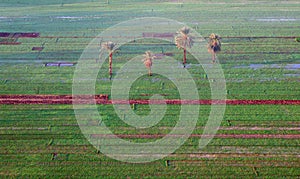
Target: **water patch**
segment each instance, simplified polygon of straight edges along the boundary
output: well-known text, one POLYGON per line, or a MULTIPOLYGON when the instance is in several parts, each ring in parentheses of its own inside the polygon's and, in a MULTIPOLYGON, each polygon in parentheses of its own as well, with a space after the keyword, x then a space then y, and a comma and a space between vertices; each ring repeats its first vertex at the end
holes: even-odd
POLYGON ((96 16, 56 16, 53 18, 60 19, 87 19, 88 18, 95 19, 104 18, 102 16, 98 16, 94 15, 96 16))
POLYGON ((34 17, 28 16, 0 16, 0 20, 4 20, 11 19, 9 20, 16 19, 31 19, 34 17))
MULTIPOLYGON (((108 78, 99 78, 101 79, 97 79, 97 81, 112 81, 108 78)), ((85 80, 86 80, 86 79, 85 78, 85 80)), ((115 79, 114 78, 114 80, 115 80, 115 79)))
POLYGON ((244 68, 245 69, 247 68, 255 70, 262 69, 277 69, 284 68, 290 70, 296 70, 300 69, 300 64, 289 64, 285 65, 281 64, 251 64, 247 66, 247 65, 234 66, 233 68, 237 68, 240 69, 244 68))
POLYGON ((251 64, 250 63, 249 68, 254 70, 261 69, 276 68, 277 69, 282 68, 282 66, 278 64, 269 64, 271 65, 263 64, 251 64))
POLYGON ((152 78, 151 81, 153 83, 160 81, 162 80, 159 78, 152 78))
POLYGON ((254 70, 268 68, 278 68, 282 67, 276 64, 266 65, 268 64, 251 64, 248 66, 243 66, 243 68, 249 68, 254 70))
POLYGON ((279 82, 283 79, 280 79, 276 77, 265 77, 267 78, 263 78, 258 81, 263 82, 269 82, 274 81, 279 82))
POLYGON ((0 21, 4 21, 8 20, 8 17, 6 17, 0 16, 0 21))
POLYGON ((299 21, 300 19, 292 18, 258 18, 260 19, 256 19, 256 21, 263 22, 292 22, 299 21))
POLYGON ((50 19, 53 20, 53 18, 63 20, 68 20, 69 22, 80 21, 84 20, 85 19, 101 19, 104 17, 100 16, 58 16, 52 17, 51 15, 50 19))
MULTIPOLYGON (((181 64, 182 68, 185 68, 187 69, 191 68, 191 64, 185 64, 185 67, 182 65, 184 64, 181 64)), ((180 66, 180 65, 179 64, 179 66, 180 66)))
POLYGON ((56 66, 60 67, 65 66, 73 66, 77 64, 78 63, 66 62, 49 62, 44 64, 46 65, 44 66, 56 66))
POLYGON ((277 68, 278 69, 283 67, 283 65, 281 64, 271 64, 270 63, 269 68, 277 68))
POLYGON ((250 69, 254 69, 255 70, 265 68, 266 65, 262 64, 250 64, 249 67, 250 69))
POLYGON ((282 76, 291 77, 300 77, 300 74, 285 74, 282 76))
POLYGON ((202 65, 200 64, 190 64, 190 66, 198 67, 202 67, 202 65))
MULTIPOLYGON (((177 64, 177 68, 184 68, 184 64, 183 66, 182 62, 178 62, 177 64)), ((187 64, 186 63, 185 68, 190 68, 190 66, 191 65, 187 64)))
POLYGON ((239 66, 234 66, 233 68, 239 69, 248 68, 250 67, 245 65, 241 65, 239 66))
POLYGON ((300 64, 287 64, 285 67, 285 69, 292 70, 296 70, 300 69, 300 64))
POLYGON ((78 16, 58 16, 54 18, 61 19, 81 19, 86 17, 78 16))

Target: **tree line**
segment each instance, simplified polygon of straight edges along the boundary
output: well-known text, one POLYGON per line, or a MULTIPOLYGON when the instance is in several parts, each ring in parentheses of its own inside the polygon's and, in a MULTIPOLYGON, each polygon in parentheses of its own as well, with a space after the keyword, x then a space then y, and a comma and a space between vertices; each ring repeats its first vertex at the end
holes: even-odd
MULTIPOLYGON (((176 45, 178 49, 182 49, 183 51, 183 65, 185 69, 186 61, 186 55, 187 49, 192 47, 194 43, 194 38, 190 33, 190 28, 186 27, 183 27, 177 31, 175 38, 175 45, 176 45)), ((216 63, 216 53, 220 52, 221 50, 221 38, 218 34, 213 33, 209 35, 207 47, 209 53, 212 54, 212 63, 216 63)), ((110 80, 112 77, 112 69, 113 53, 114 53, 116 49, 115 49, 117 44, 113 42, 109 41, 110 42, 105 42, 101 44, 101 48, 105 50, 109 53, 109 72, 110 80)), ((152 65, 152 61, 157 57, 150 51, 146 51, 144 55, 142 60, 145 66, 148 70, 148 75, 150 76, 152 75, 151 71, 152 65)))

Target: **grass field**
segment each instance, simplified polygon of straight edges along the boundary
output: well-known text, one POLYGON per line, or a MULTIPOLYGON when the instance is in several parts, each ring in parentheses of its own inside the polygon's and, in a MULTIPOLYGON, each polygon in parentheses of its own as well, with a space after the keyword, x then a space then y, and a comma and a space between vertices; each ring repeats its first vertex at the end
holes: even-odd
MULTIPOLYGON (((24 94, 33 95, 72 95, 73 75, 77 66, 44 66, 50 62, 77 62, 85 48, 93 38, 106 29, 121 22, 142 17, 161 17, 173 19, 185 23, 206 38, 213 32, 222 36, 222 50, 218 55, 218 60, 223 70, 226 81, 227 99, 235 100, 300 100, 300 43, 295 39, 300 37, 300 4, 297 0, 281 1, 224 0, 220 1, 200 0, 173 1, 161 0, 110 0, 108 5, 107 1, 91 0, 69 0, 37 1, 1 0, 0 5, 0 32, 35 32, 41 35, 36 38, 17 38, 18 45, 0 44, 0 95, 24 94), (44 47, 41 51, 32 50, 33 47, 44 47)), ((203 150, 198 148, 199 140, 208 119, 211 108, 210 105, 200 105, 199 116, 196 127, 186 142, 177 150, 165 158, 147 163, 129 163, 111 159, 92 146, 82 133, 78 125, 72 105, 60 104, 20 104, 10 105, 0 103, 0 178, 19 178, 237 178, 296 178, 300 176, 300 114, 299 105, 269 105, 265 104, 243 105, 227 105, 223 120, 215 138, 203 150)), ((138 143, 154 141, 169 133, 179 120, 181 105, 167 105, 166 112, 162 120, 152 127, 144 129, 137 129, 124 122, 118 117, 112 104, 98 104, 97 108, 103 120, 99 125, 103 123, 114 133, 126 140, 138 143)), ((149 50, 156 54, 169 52, 173 54, 173 58, 178 60, 178 65, 173 67, 181 71, 182 53, 173 43, 162 41, 142 39, 123 45, 113 57, 113 78, 123 65, 132 58, 149 50)), ((167 99, 180 99, 179 91, 172 81, 155 73, 152 77, 145 75, 140 77, 133 83, 129 95, 130 99, 148 99, 154 94, 161 94, 167 99)), ((202 67, 189 53, 187 59, 187 70, 191 75, 196 84, 200 99, 211 99, 210 83, 202 67)), ((111 94, 111 86, 115 78, 109 81, 107 60, 98 73, 95 89, 96 94, 111 94)), ((150 113, 149 105, 138 104, 133 107, 136 115, 145 116, 150 113)), ((0 37, 0 43, 9 39, 0 37)), ((187 111, 192 115, 196 111, 187 111)))

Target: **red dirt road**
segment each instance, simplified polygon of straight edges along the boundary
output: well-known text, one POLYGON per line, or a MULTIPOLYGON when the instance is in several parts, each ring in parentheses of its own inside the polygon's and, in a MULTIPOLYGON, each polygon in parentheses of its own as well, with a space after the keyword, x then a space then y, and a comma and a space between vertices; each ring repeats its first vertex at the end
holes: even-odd
MULTIPOLYGON (((233 99, 221 100, 190 100, 170 99, 165 100, 154 100, 150 103, 155 104, 172 104, 179 105, 177 104, 204 105, 218 104, 237 105, 300 105, 300 100, 237 100, 233 99)), ((0 104, 73 104, 73 99, 72 95, 0 95, 0 104)), ((134 104, 148 104, 151 102, 148 100, 142 100, 144 99, 136 100, 109 100, 107 95, 97 95, 94 97, 96 104, 129 104, 127 103, 134 104)), ((74 96, 75 103, 82 104, 93 104, 92 97, 87 95, 82 95, 80 96, 74 96)))

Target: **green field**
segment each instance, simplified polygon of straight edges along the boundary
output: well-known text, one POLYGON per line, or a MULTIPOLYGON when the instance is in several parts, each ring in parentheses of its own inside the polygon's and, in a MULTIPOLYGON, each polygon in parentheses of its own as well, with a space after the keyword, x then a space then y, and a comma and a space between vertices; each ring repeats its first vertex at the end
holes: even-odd
MULTIPOLYGON (((18 38, 19 45, 0 45, 0 95, 9 94, 55 94, 59 95, 72 94, 73 75, 77 66, 44 66, 50 62, 78 62, 83 51, 92 39, 108 28, 121 22, 144 17, 159 17, 173 19, 184 23, 206 38, 212 33, 218 33, 222 38, 222 50, 217 56, 226 80, 227 99, 290 100, 300 100, 300 43, 296 41, 300 36, 300 4, 297 0, 281 1, 223 0, 218 2, 207 0, 176 0, 172 1, 162 0, 110 0, 108 5, 107 1, 91 0, 53 0, 48 2, 32 0, 23 1, 11 0, 1 0, 0 5, 0 32, 40 32, 40 38, 18 38), (41 52, 33 51, 32 47, 45 47, 41 52)), ((228 105, 217 135, 257 135, 262 137, 238 138, 215 138, 203 149, 198 149, 199 137, 191 137, 177 150, 165 158, 147 163, 128 163, 112 159, 100 152, 84 137, 77 123, 72 105, 24 105, 0 105, 0 178, 157 178, 296 178, 300 176, 300 139, 300 114, 299 105, 228 105), (263 135, 280 136, 295 136, 290 138, 268 138, 263 135), (56 158, 52 160, 52 153, 57 153, 56 158), (170 161, 170 166, 166 166, 166 161, 170 161)), ((98 110, 106 126, 115 134, 168 134, 179 120, 181 105, 168 105, 163 119, 153 127, 145 129, 137 129, 123 122, 117 115, 112 105, 97 105, 98 110)), ((164 52, 172 53, 178 64, 175 69, 182 70, 182 53, 173 43, 157 40, 141 39, 121 46, 113 57, 113 78, 120 68, 132 58, 149 50, 156 54, 164 52)), ((148 99, 154 94, 163 94, 166 99, 180 99, 179 91, 172 81, 156 73, 150 77, 146 75, 142 76, 133 83, 129 95, 130 99, 148 99)), ((192 55, 187 54, 187 70, 191 75, 196 84, 200 99, 211 99, 210 83, 202 67, 192 55)), ((115 78, 108 80, 108 59, 98 72, 95 89, 96 94, 111 94, 111 86, 115 78)), ((192 134, 202 134, 212 108, 208 105, 200 105, 198 124, 192 134)), ((144 116, 150 113, 150 106, 137 104, 134 111, 137 115, 144 116)), ((126 140, 138 143, 152 141, 156 139, 131 138, 126 140)), ((8 40, 4 37, 0 37, 0 42, 8 40)), ((191 115, 196 111, 188 111, 191 115)))

